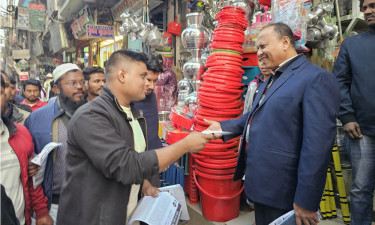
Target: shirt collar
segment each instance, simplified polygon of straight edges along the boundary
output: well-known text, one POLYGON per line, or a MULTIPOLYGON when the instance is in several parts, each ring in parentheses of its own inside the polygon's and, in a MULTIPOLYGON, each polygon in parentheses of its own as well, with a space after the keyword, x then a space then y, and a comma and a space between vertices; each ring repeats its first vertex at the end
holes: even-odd
POLYGON ((280 64, 278 68, 274 71, 272 71, 273 76, 274 75, 283 73, 292 63, 300 57, 304 55, 302 54, 297 54, 297 55, 293 57, 286 60, 280 64))

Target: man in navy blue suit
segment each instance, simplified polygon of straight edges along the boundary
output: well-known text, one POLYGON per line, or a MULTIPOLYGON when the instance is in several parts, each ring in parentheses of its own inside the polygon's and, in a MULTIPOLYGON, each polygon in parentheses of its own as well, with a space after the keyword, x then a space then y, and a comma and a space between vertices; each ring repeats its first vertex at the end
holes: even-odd
MULTIPOLYGON (((210 124, 209 130, 233 132, 233 134, 222 137, 226 141, 242 134, 242 142, 234 180, 242 179, 245 174, 245 192, 248 198, 254 200, 256 225, 267 225, 275 219, 293 209, 295 210, 297 225, 316 225, 319 221, 316 213, 318 209, 325 184, 327 170, 336 133, 336 115, 339 109, 340 97, 338 86, 333 74, 308 62, 304 55, 298 55, 294 47, 293 33, 289 27, 281 22, 265 27, 258 36, 258 59, 264 63, 266 67, 272 69, 273 73, 269 79, 260 86, 251 110, 240 118, 221 122, 205 121, 210 124)), ((216 139, 221 137, 216 133, 216 139)))

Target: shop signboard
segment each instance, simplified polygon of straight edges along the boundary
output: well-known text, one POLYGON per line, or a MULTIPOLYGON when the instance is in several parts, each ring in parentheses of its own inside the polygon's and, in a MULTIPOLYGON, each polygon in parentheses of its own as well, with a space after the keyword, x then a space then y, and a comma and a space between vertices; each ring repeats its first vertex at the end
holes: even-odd
POLYGON ((86 32, 87 38, 92 38, 109 39, 113 39, 114 37, 114 27, 112 26, 99 25, 95 25, 87 24, 86 27, 86 32))
MULTIPOLYGON (((29 15, 30 31, 43 31, 44 27, 45 19, 45 12, 47 12, 43 9, 31 9, 30 7, 29 11, 29 15)), ((33 4, 36 5, 38 4, 33 4)))
POLYGON ((12 51, 12 55, 13 59, 29 59, 30 57, 30 50, 28 49, 24 49, 22 50, 14 50, 12 51))
POLYGON ((32 3, 28 3, 28 8, 30 9, 45 10, 45 6, 42 4, 32 3))
POLYGON ((138 8, 138 6, 141 8, 143 4, 144 1, 142 0, 121 0, 115 5, 111 8, 112 12, 112 15, 115 21, 119 21, 120 19, 120 15, 126 10, 132 10, 129 8, 134 8, 132 7, 138 8))
POLYGON ((19 29, 29 30, 29 10, 27 8, 23 7, 18 7, 18 13, 17 26, 15 26, 19 29))
POLYGON ((20 72, 19 75, 19 79, 22 80, 28 80, 29 79, 29 75, 28 72, 20 72))
POLYGON ((44 5, 38 4, 29 4, 34 6, 32 8, 18 7, 18 11, 17 28, 20 29, 34 31, 42 31, 44 27, 45 19, 45 10, 43 9, 44 5))
POLYGON ((72 31, 72 33, 75 39, 77 39, 85 33, 85 25, 90 22, 90 17, 87 8, 84 8, 81 15, 75 20, 71 23, 70 27, 72 31))

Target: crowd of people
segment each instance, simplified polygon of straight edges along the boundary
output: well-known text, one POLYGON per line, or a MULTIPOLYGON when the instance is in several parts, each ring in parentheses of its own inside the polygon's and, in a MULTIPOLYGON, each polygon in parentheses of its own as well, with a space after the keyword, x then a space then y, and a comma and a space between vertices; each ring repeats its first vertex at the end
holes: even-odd
MULTIPOLYGON (((345 39, 334 67, 333 74, 309 62, 303 54, 296 54, 292 30, 284 23, 275 23, 263 28, 258 37, 257 48, 261 72, 249 85, 243 116, 237 119, 219 122, 204 120, 209 124, 208 133, 193 132, 179 142, 163 147, 158 136, 158 106, 155 90, 158 83, 165 81, 162 59, 153 55, 124 50, 115 51, 106 62, 106 68, 92 67, 81 68, 75 64, 69 63, 58 65, 43 84, 34 78, 23 82, 22 89, 23 97, 16 93, 15 80, 1 71, 1 223, 9 225, 27 224, 48 225, 126 224, 138 201, 141 196, 158 196, 159 173, 164 171, 184 154, 199 152, 211 140, 220 138, 225 141, 242 135, 234 180, 243 179, 246 197, 254 202, 256 225, 265 225, 294 208, 297 225, 316 225, 319 221, 317 213, 325 184, 327 170, 336 133, 336 118, 341 120, 346 134, 344 143, 353 167, 353 185, 350 196, 351 225, 370 225, 372 220, 373 196, 375 181, 375 64, 367 61, 375 56, 375 0, 364 0, 362 7, 370 31, 345 39), (30 161, 50 142, 62 143, 49 154, 45 164, 41 167, 30 161), (35 188, 32 177, 44 171, 43 183, 35 188), (224 131, 232 133, 224 136, 215 131, 224 131)), ((176 95, 172 89, 168 89, 170 97, 176 95)))

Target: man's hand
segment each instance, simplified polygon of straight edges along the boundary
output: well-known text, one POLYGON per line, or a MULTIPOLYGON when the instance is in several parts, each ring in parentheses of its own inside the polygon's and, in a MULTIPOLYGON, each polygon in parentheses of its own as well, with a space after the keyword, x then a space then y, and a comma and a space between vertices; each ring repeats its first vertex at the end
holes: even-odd
POLYGON ((31 177, 35 175, 36 175, 37 171, 38 172, 40 168, 41 167, 31 162, 31 160, 35 157, 37 156, 35 155, 33 156, 30 158, 29 157, 28 164, 28 171, 29 177, 31 177))
MULTIPOLYGON (((215 121, 211 121, 204 119, 204 123, 205 122, 210 125, 209 126, 206 130, 207 131, 222 131, 222 129, 220 123, 215 121)), ((218 139, 222 137, 222 135, 220 134, 213 134, 215 139, 218 139)))
POLYGON ((148 196, 157 197, 159 192, 162 192, 159 189, 153 186, 152 185, 148 180, 144 180, 143 186, 142 188, 142 192, 143 196, 148 196))
POLYGON ((45 216, 40 218, 39 217, 36 221, 36 225, 53 225, 54 223, 53 219, 48 215, 45 216))
POLYGON ((296 219, 296 224, 299 225, 315 225, 320 222, 319 221, 318 216, 317 218, 316 212, 310 211, 301 207, 294 203, 293 205, 295 213, 296 219))
POLYGON ((215 138, 213 134, 203 134, 199 132, 193 132, 183 139, 185 146, 189 153, 196 153, 202 150, 209 141, 214 139, 215 138))
POLYGON ((346 124, 343 127, 344 132, 352 139, 362 138, 364 136, 362 136, 360 128, 358 123, 356 122, 350 122, 346 124))

